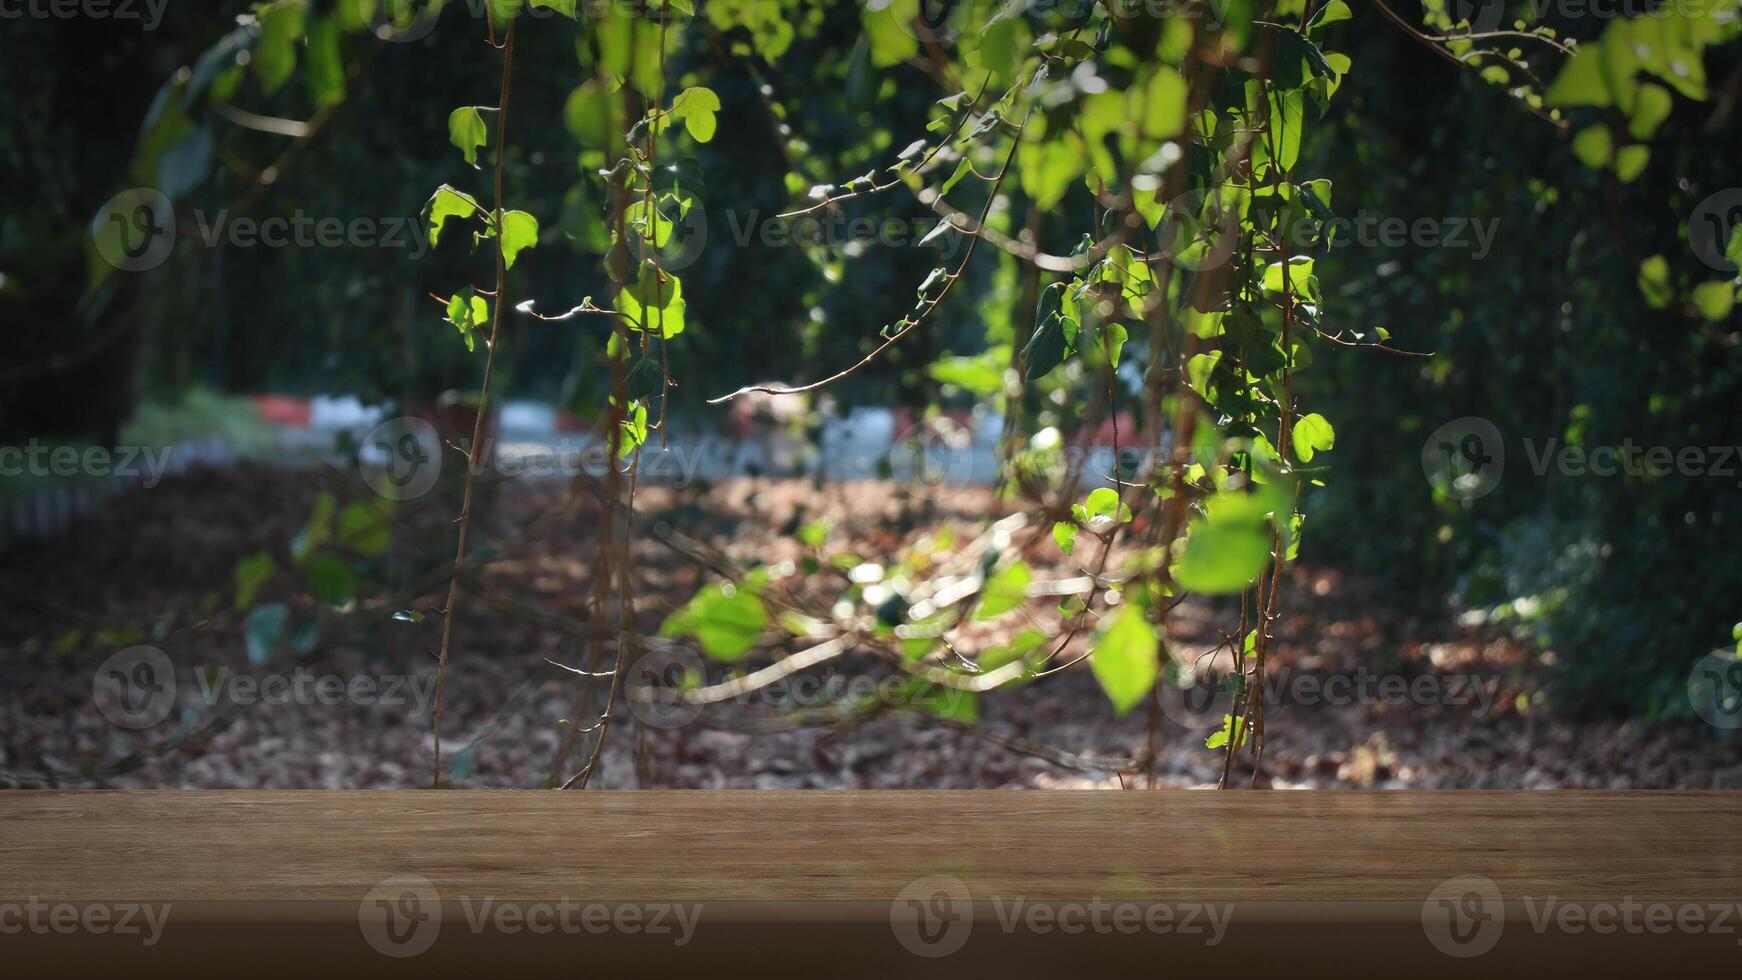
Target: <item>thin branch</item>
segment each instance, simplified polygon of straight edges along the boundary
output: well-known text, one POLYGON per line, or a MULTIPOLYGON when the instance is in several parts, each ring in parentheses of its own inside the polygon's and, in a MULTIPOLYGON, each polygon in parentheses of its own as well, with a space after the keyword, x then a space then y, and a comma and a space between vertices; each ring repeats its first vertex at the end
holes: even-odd
MULTIPOLYGON (((940 305, 965 272, 974 255, 980 238, 972 236, 963 258, 954 272, 948 275, 943 288, 936 297, 928 301, 923 312, 855 364, 817 382, 797 387, 783 387, 760 385, 747 386, 729 394, 708 400, 708 404, 720 404, 748 394, 757 392, 775 395, 801 394, 828 386, 858 372, 923 324, 940 305)), ((1014 159, 1029 117, 1025 115, 1024 122, 1018 129, 980 215, 979 224, 983 226, 997 200, 999 191, 1014 159)))
MULTIPOLYGON (((441 786, 441 720, 447 668, 451 653, 454 625, 473 512, 476 466, 468 464, 464 469, 464 485, 454 568, 443 610, 443 622, 437 670, 437 686, 432 711, 432 725, 434 740, 433 789, 441 786)), ((483 442, 483 432, 489 409, 489 397, 507 296, 505 242, 507 236, 499 230, 496 235, 496 278, 495 301, 492 307, 492 323, 478 407, 469 448, 469 452, 476 452, 483 442)), ((516 22, 510 19, 502 46, 504 53, 497 128, 494 191, 494 215, 504 213, 504 186, 506 130, 511 87, 516 22)))

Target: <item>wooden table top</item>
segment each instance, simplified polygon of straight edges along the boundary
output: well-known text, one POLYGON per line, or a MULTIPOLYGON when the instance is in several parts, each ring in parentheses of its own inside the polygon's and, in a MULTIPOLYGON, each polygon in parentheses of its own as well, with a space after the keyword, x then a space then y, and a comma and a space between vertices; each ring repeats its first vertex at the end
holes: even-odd
POLYGON ((353 902, 389 876, 413 875, 428 879, 444 895, 489 895, 515 902, 572 894, 593 901, 886 902, 919 877, 944 874, 962 880, 976 897, 1019 894, 1040 902, 1106 898, 1160 901, 1419 901, 1448 877, 1481 875, 1507 894, 1555 894, 1566 900, 1742 900, 1742 794, 1714 792, 907 792, 631 791, 625 792, 19 791, 0 793, 0 900, 236 902, 353 902))

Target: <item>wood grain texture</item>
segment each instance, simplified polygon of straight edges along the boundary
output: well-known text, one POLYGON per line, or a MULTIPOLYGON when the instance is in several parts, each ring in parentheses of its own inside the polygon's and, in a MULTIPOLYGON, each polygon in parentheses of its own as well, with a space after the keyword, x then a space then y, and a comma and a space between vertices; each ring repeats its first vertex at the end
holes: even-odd
POLYGON ((1569 902, 1614 899, 1710 901, 1742 898, 1742 794, 1590 792, 690 792, 490 792, 44 791, 0 793, 0 901, 34 896, 62 901, 354 901, 390 875, 420 875, 447 897, 469 895, 521 901, 573 895, 591 901, 888 901, 918 877, 943 873, 963 880, 976 898, 1013 895, 1044 902, 1098 897, 1155 901, 1417 901, 1450 876, 1490 877, 1507 894, 1556 895, 1569 902))

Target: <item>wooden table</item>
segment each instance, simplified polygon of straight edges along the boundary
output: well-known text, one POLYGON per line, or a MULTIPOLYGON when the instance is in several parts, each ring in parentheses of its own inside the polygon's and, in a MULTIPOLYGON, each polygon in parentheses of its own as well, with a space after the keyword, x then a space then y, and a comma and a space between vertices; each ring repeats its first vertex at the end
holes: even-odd
POLYGON ((1413 975, 1641 970, 1708 960, 1735 975, 1742 953, 1742 794, 1583 792, 148 792, 13 792, 0 794, 0 949, 1 961, 114 975, 300 974, 342 958, 383 976, 557 974, 676 976, 738 963, 768 976, 1001 976, 1225 970, 1408 969, 1413 975), (119 919, 131 910, 136 931, 120 934, 119 919), (155 914, 161 935, 144 944, 155 914))

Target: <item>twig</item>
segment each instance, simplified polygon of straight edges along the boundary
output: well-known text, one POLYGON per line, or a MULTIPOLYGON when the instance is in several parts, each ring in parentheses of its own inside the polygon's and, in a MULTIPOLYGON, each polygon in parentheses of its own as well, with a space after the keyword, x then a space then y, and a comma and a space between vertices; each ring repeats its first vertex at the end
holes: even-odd
MULTIPOLYGON (((923 324, 940 305, 965 272, 975 253, 980 236, 972 236, 961 262, 953 273, 949 274, 937 296, 927 301, 924 311, 855 364, 817 382, 797 387, 782 387, 762 385, 747 386, 729 394, 708 400, 708 404, 720 404, 748 394, 757 392, 775 395, 801 394, 828 386, 854 374, 874 361, 877 357, 923 324)), ((1032 106, 1018 129, 980 215, 979 224, 983 226, 997 200, 998 193, 1014 159, 1029 117, 1032 113, 1032 106)))
MULTIPOLYGON (((467 460, 454 568, 443 613, 443 624, 438 662, 437 685, 432 711, 434 754, 432 789, 441 785, 441 720, 447 668, 451 651, 455 616, 465 563, 474 499, 475 467, 467 460)), ((492 323, 478 407, 468 454, 479 452, 489 408, 489 395, 507 297, 505 244, 506 234, 499 226, 495 233, 496 255, 496 286, 492 314, 492 323)), ((504 55, 497 127, 494 191, 494 221, 499 224, 504 208, 505 139, 510 97, 516 22, 510 19, 502 46, 504 55)))

